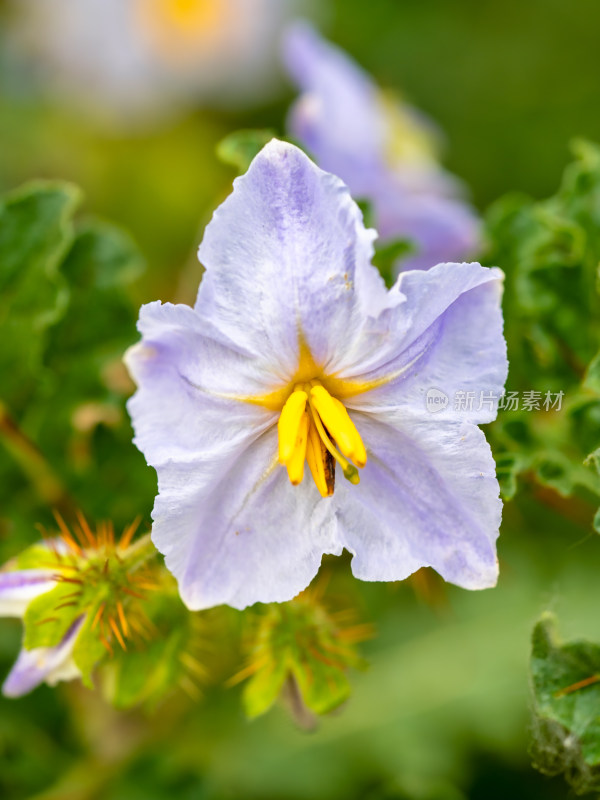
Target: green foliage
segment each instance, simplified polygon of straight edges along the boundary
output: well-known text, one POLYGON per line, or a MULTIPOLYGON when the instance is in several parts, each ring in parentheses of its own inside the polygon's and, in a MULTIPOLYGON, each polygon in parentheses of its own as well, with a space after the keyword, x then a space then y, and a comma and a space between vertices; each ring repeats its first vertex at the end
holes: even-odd
POLYGON ((17 407, 29 397, 35 386, 37 376, 41 369, 48 328, 59 320, 64 313, 68 300, 68 285, 60 270, 61 262, 72 243, 74 235, 72 217, 80 201, 80 192, 70 184, 37 182, 29 184, 5 197, 0 203, 0 338, 6 344, 0 354, 0 370, 3 376, 2 387, 2 399, 17 407))
MULTIPOLYGON (((550 488, 564 497, 579 495, 589 504, 591 495, 600 496, 600 480, 586 464, 587 453, 600 445, 600 386, 597 345, 600 334, 600 295, 598 291, 598 266, 600 262, 600 147, 579 141, 574 147, 576 159, 566 171, 561 187, 554 197, 541 202, 514 195, 503 198, 492 207, 488 215, 489 264, 500 264, 506 273, 505 312, 510 367, 508 389, 521 393, 521 409, 501 410, 491 432, 500 466, 500 478, 505 499, 513 497, 517 489, 517 477, 522 476, 550 488), (523 409, 524 392, 538 392, 537 408, 523 409), (553 399, 561 393, 560 407, 543 403, 549 392, 553 399)), ((591 523, 593 512, 590 504, 589 517, 591 523)))
POLYGON ((551 775, 563 773, 578 794, 600 789, 600 646, 584 641, 562 645, 557 638, 555 619, 547 614, 534 628, 531 667, 534 702, 534 739, 532 751, 535 766, 541 771, 551 775))
POLYGON ((129 236, 111 224, 91 219, 80 222, 73 217, 81 199, 79 191, 69 184, 37 181, 9 194, 0 203, 0 335, 5 343, 0 358, 3 379, 0 393, 0 499, 3 509, 11 508, 9 525, 13 530, 13 541, 28 541, 35 523, 46 518, 48 504, 72 512, 79 505, 95 516, 106 516, 110 504, 110 514, 122 523, 136 515, 141 500, 150 498, 154 487, 151 471, 139 469, 144 460, 131 443, 131 433, 123 404, 132 387, 121 361, 124 349, 135 340, 136 306, 128 295, 128 285, 143 271, 143 259, 129 236))
POLYGON ((255 129, 239 130, 229 134, 218 143, 216 152, 218 157, 222 162, 235 168, 239 174, 245 173, 251 162, 261 149, 272 139, 277 136, 276 132, 270 129, 259 130, 255 129))
POLYGON ((600 297, 598 293, 598 266, 600 262, 600 148, 588 142, 578 142, 574 147, 576 159, 566 171, 560 190, 549 200, 538 202, 519 196, 510 195, 493 205, 488 215, 488 235, 492 244, 487 262, 502 265, 507 275, 506 310, 511 323, 507 331, 513 355, 521 356, 513 364, 511 377, 515 386, 534 389, 548 387, 548 379, 564 389, 579 383, 587 365, 596 355, 600 324, 600 297))
POLYGON ((387 287, 390 288, 395 282, 397 275, 398 266, 401 259, 414 251, 414 246, 409 240, 401 239, 380 244, 376 240, 376 248, 372 263, 377 267, 385 281, 387 287))

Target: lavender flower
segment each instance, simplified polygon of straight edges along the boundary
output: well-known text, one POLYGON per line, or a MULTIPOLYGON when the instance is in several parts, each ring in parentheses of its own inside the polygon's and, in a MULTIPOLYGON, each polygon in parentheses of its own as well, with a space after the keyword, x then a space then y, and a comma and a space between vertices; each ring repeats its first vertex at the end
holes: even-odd
MULTIPOLYGON (((2 687, 3 694, 8 697, 17 697, 26 694, 44 682, 53 685, 62 680, 70 680, 81 675, 71 656, 78 632, 83 622, 83 617, 75 621, 60 643, 54 647, 42 647, 29 650, 22 648, 17 660, 2 687)), ((25 570, 0 572, 0 616, 23 617, 29 603, 37 597, 53 589, 56 585, 55 579, 56 571, 45 569, 29 569, 25 570)))
POLYGON ((492 586, 498 577, 495 544, 502 510, 491 451, 477 424, 491 421, 497 413, 493 403, 456 412, 451 404, 433 416, 426 409, 426 390, 501 393, 507 370, 500 306, 502 272, 475 264, 441 264, 428 271, 405 272, 389 292, 371 262, 375 232, 364 228, 361 213, 341 180, 319 169, 296 147, 273 140, 260 152, 206 229, 198 256, 207 269, 194 307, 153 302, 141 308, 139 327, 143 339, 125 357, 139 390, 129 402, 137 444, 158 474, 159 493, 154 506, 153 540, 177 579, 183 600, 193 610, 225 602, 241 609, 251 603, 288 600, 309 584, 324 554, 351 551, 354 576, 364 580, 401 580, 424 565, 433 567, 447 580, 472 590, 492 586))
POLYGON ((284 57, 289 73, 304 93, 292 108, 289 120, 290 131, 314 156, 321 167, 342 177, 355 197, 367 199, 373 206, 377 229, 383 241, 406 238, 416 246, 416 251, 398 263, 401 269, 428 268, 442 261, 462 260, 476 252, 479 242, 479 224, 472 210, 460 199, 458 183, 441 169, 435 158, 435 133, 433 125, 414 109, 386 98, 369 76, 342 51, 323 40, 308 24, 298 23, 291 27, 285 40, 284 57))

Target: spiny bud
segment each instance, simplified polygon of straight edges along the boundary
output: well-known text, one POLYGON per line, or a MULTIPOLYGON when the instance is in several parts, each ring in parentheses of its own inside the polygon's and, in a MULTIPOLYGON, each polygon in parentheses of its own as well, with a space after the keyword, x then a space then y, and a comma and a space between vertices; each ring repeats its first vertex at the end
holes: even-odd
POLYGON ((229 681, 230 686, 248 678, 243 694, 243 700, 247 716, 255 717, 267 711, 281 694, 292 700, 291 710, 298 722, 304 726, 311 713, 324 714, 336 707, 349 696, 351 689, 347 674, 349 667, 361 668, 364 664, 355 646, 372 635, 371 625, 356 624, 356 615, 353 609, 336 610, 323 600, 325 581, 319 579, 315 586, 306 590, 288 603, 266 605, 250 613, 244 644, 247 665, 229 681))

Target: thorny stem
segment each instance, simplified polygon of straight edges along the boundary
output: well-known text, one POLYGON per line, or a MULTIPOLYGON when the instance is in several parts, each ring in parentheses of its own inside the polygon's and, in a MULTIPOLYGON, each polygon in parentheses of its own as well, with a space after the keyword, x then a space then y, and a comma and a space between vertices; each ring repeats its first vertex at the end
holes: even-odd
POLYGON ((39 449, 20 428, 3 403, 0 400, 0 437, 3 441, 6 448, 21 467, 35 488, 40 498, 49 505, 69 514, 73 513, 75 505, 70 498, 65 486, 39 449))

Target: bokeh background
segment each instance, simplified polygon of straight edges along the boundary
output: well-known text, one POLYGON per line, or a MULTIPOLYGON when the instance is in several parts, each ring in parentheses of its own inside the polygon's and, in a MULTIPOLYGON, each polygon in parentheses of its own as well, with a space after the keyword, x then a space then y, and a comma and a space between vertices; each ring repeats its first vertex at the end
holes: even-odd
MULTIPOLYGON (((0 700, 0 797, 5 798, 109 798, 115 800, 178 798, 286 798, 436 800, 503 800, 567 798, 569 792, 561 779, 547 779, 530 768, 527 660, 531 625, 545 608, 557 610, 568 634, 600 637, 597 609, 590 600, 597 580, 597 548, 586 519, 540 503, 534 489, 525 489, 506 510, 500 542, 501 580, 496 590, 472 594, 437 584, 433 595, 413 584, 362 586, 363 616, 376 622, 377 637, 363 647, 371 668, 353 676, 354 694, 348 704, 310 733, 299 730, 282 708, 250 724, 243 718, 236 689, 210 691, 197 706, 180 700, 160 706, 152 715, 112 711, 98 697, 75 686, 44 687, 20 701, 0 700)), ((509 0, 497 4, 466 0, 325 0, 299 9, 358 60, 383 85, 395 89, 438 122, 446 137, 445 165, 464 180, 480 211, 506 192, 517 190, 540 198, 555 191, 574 136, 600 141, 600 6, 593 0, 509 0)), ((294 89, 275 73, 267 97, 189 97, 179 106, 132 123, 128 115, 94 113, 63 91, 49 64, 34 62, 15 26, 15 5, 0 1, 0 191, 8 190, 31 178, 62 178, 82 186, 86 210, 117 223, 131 232, 148 262, 145 273, 129 288, 133 300, 192 301, 201 272, 194 255, 205 223, 230 188, 235 170, 216 159, 215 146, 227 134, 239 128, 270 128, 281 133, 294 89)), ((138 495, 119 500, 119 515, 150 514, 154 479, 138 456, 127 452, 140 476, 138 495)), ((19 646, 19 625, 0 622, 0 677, 5 675, 19 646)), ((0 545, 4 558, 15 552, 10 527, 2 526, 0 545)))

